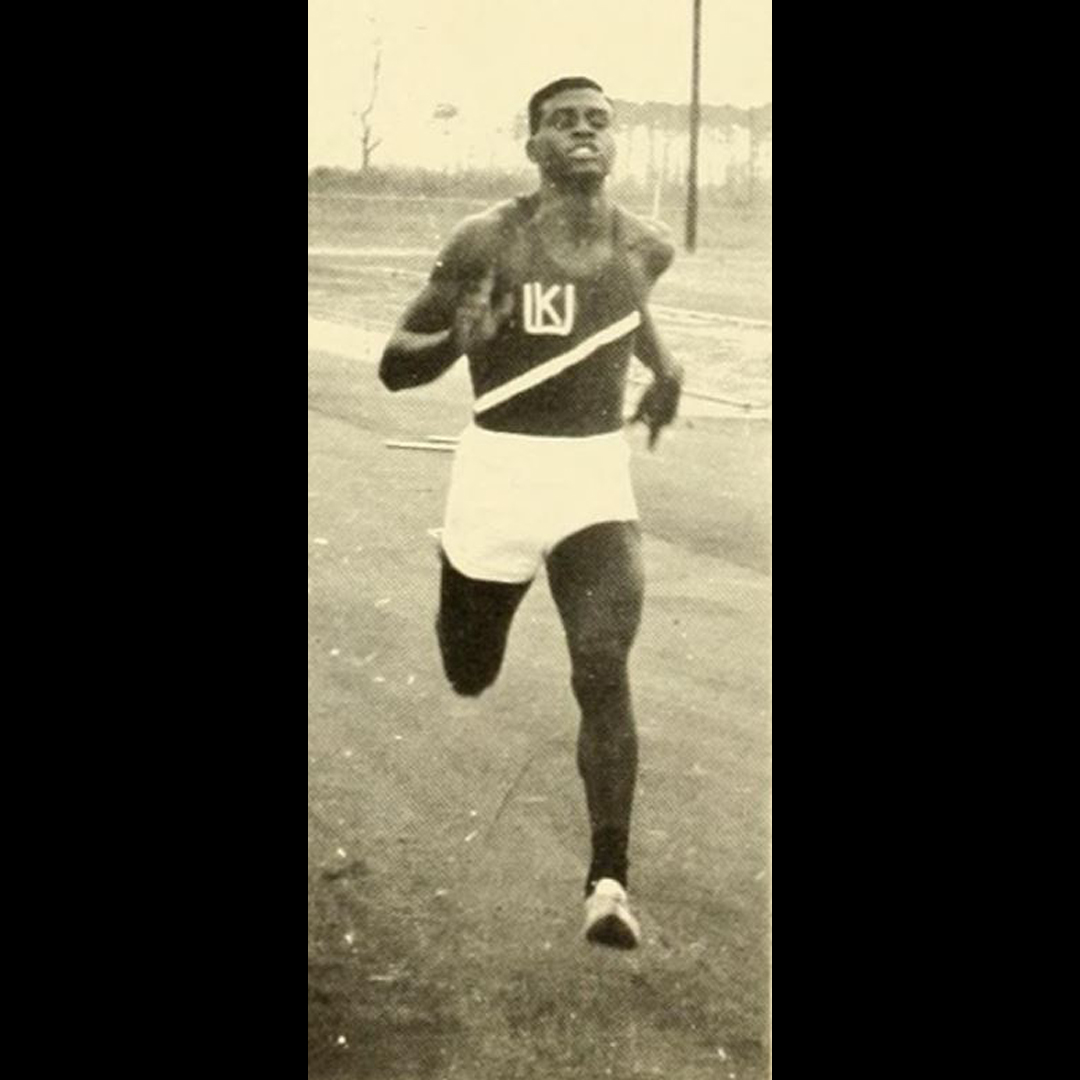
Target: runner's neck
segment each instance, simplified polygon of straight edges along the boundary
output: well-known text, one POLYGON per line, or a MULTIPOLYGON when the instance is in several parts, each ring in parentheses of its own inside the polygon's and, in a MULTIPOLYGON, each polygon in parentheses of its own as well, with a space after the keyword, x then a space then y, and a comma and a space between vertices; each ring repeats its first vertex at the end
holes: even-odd
POLYGON ((544 178, 539 193, 539 204, 535 220, 540 228, 554 238, 573 244, 584 244, 608 235, 611 225, 613 206, 602 186, 596 192, 559 186, 544 178))

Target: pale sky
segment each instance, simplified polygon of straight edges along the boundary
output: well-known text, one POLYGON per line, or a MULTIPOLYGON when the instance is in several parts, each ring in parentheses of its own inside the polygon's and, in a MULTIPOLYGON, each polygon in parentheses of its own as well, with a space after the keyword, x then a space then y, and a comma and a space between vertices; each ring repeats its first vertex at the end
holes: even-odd
MULTIPOLYGON (((368 103, 375 43, 382 43, 382 75, 373 120, 382 143, 375 155, 376 164, 427 162, 439 130, 431 115, 437 104, 450 102, 460 110, 456 123, 511 140, 510 123, 534 89, 564 74, 586 74, 598 80, 613 98, 687 102, 690 83, 691 0, 308 0, 308 164, 359 166, 359 111, 368 103)), ((772 102, 772 0, 703 0, 701 100, 744 107, 772 102)))

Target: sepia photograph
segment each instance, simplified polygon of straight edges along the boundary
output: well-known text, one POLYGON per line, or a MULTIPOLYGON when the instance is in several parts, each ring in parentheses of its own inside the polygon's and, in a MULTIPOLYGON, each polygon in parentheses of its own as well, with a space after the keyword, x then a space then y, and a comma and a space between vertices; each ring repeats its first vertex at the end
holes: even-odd
POLYGON ((765 1080, 772 1075, 772 0, 308 0, 308 1080, 556 1080, 645 1077, 679 1080, 765 1080))

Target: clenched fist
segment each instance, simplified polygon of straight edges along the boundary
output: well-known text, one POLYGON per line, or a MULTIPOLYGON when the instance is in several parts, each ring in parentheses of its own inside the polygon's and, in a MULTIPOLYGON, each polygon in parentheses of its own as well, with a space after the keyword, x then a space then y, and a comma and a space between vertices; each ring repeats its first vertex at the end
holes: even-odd
POLYGON ((489 269, 477 283, 464 292, 455 311, 453 327, 454 341, 459 354, 467 354, 493 340, 513 311, 514 297, 512 292, 506 292, 496 305, 492 304, 495 279, 494 271, 489 269))
POLYGON ((673 422, 676 416, 681 395, 682 377, 681 369, 655 378, 653 383, 644 392, 630 423, 642 422, 649 428, 648 446, 650 450, 654 449, 662 429, 673 422))

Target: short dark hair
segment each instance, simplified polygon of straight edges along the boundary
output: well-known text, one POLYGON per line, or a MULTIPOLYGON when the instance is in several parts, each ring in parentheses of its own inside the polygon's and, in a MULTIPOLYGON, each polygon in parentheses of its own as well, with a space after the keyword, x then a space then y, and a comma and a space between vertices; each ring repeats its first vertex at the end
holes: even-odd
POLYGON ((541 118, 541 109, 546 100, 564 91, 575 89, 592 89, 604 94, 603 88, 595 81, 583 76, 570 76, 560 78, 544 86, 533 94, 529 101, 528 109, 530 134, 534 134, 539 130, 541 118))

